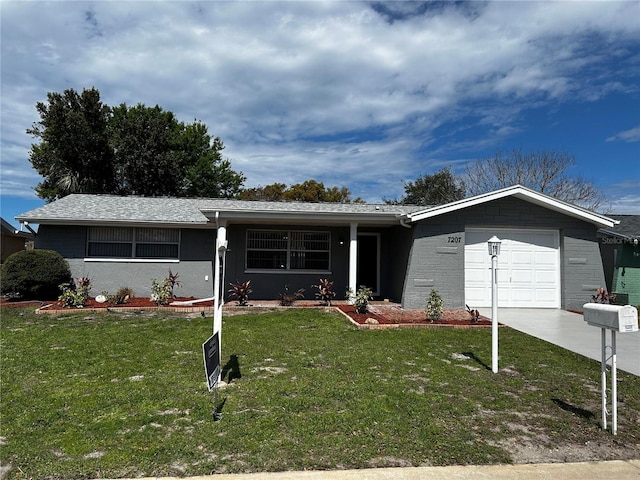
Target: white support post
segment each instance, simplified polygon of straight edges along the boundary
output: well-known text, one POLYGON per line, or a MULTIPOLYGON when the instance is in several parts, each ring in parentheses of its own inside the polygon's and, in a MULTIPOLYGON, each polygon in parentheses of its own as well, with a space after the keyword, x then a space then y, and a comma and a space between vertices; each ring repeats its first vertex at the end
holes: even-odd
POLYGON ((348 286, 354 295, 357 291, 357 252, 358 248, 357 241, 357 231, 358 223, 351 223, 350 226, 349 254, 349 275, 348 279, 349 283, 348 286))

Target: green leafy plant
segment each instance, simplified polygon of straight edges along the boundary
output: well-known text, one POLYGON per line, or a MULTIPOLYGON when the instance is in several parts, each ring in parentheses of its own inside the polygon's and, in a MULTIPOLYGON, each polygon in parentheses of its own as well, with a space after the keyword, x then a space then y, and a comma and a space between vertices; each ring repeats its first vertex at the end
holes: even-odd
POLYGON ((347 288, 347 298, 354 306, 357 313, 366 313, 369 308, 369 301, 373 299, 372 294, 372 290, 365 286, 361 286, 355 294, 351 288, 347 288))
POLYGON ((294 303, 296 301, 304 298, 304 293, 305 289, 301 288, 294 292, 290 294, 288 285, 285 285, 285 294, 279 294, 279 300, 281 306, 292 306, 294 303))
POLYGON ((167 305, 171 297, 172 299, 171 290, 171 285, 169 279, 165 278, 160 283, 156 278, 152 279, 151 292, 151 301, 155 302, 158 305, 167 305))
POLYGON ((249 295, 254 292, 250 287, 251 280, 243 282, 236 281, 235 283, 230 283, 231 288, 227 291, 236 299, 238 306, 246 306, 248 303, 249 295))
POLYGON ((156 278, 152 279, 151 292, 151 300, 159 305, 164 305, 168 304, 169 300, 175 297, 174 289, 183 285, 178 279, 180 274, 174 274, 170 269, 169 271, 168 277, 163 279, 160 283, 156 278))
POLYGON ((323 302, 328 306, 331 306, 331 302, 336 295, 336 293, 333 289, 334 282, 329 280, 328 278, 323 279, 320 277, 318 285, 313 285, 311 286, 318 289, 315 295, 317 299, 321 300, 323 302))
POLYGON ((64 307, 77 308, 83 308, 89 298, 89 294, 91 287, 91 280, 87 277, 80 277, 74 281, 59 285, 62 292, 58 299, 64 307))
POLYGON ((440 295, 436 290, 432 289, 429 296, 427 300, 427 304, 425 310, 426 315, 429 320, 433 322, 437 322, 441 319, 444 312, 444 305, 442 299, 440 295))
POLYGON ((56 251, 36 249, 17 252, 9 256, 2 266, 0 288, 1 293, 12 298, 19 298, 25 300, 51 300, 57 298, 61 293, 60 285, 70 283, 72 279, 68 262, 56 251))

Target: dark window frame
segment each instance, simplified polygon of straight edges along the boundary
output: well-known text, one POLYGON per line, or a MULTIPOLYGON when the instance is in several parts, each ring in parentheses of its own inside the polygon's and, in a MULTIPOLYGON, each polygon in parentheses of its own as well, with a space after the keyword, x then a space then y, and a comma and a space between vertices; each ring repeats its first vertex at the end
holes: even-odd
POLYGON ((268 229, 247 229, 246 234, 245 263, 245 271, 302 273, 331 272, 331 232, 322 230, 268 229))
POLYGON ((180 260, 181 230, 176 228, 100 226, 101 227, 88 227, 87 234, 86 257, 92 259, 124 259, 167 260, 180 260))

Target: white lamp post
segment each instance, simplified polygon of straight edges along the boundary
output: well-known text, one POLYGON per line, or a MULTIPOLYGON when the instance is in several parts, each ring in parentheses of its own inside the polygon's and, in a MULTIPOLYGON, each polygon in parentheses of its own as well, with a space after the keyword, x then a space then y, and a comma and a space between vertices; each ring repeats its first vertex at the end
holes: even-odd
POLYGON ((494 235, 488 242, 488 252, 491 257, 491 273, 492 295, 492 369, 493 373, 497 373, 498 369, 498 334, 497 291, 497 258, 500 253, 501 240, 494 235))

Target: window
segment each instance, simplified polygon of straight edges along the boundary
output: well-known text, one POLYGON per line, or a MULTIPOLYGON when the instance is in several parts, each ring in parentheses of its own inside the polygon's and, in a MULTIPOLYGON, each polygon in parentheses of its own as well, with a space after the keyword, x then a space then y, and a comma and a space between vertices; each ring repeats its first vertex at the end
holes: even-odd
POLYGON ((87 253, 88 257, 122 258, 179 259, 180 229, 150 228, 106 227, 89 227, 87 253))
POLYGON ((247 230, 246 269, 273 270, 302 270, 327 271, 330 267, 330 232, 301 231, 247 230))

